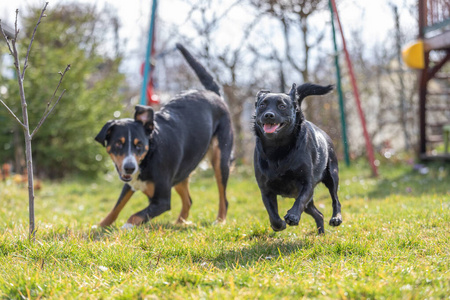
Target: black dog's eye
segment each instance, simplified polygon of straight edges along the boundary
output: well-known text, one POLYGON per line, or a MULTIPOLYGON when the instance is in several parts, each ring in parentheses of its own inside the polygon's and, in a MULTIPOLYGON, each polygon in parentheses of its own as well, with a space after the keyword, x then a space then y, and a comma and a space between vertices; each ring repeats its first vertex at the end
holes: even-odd
POLYGON ((263 102, 259 104, 259 108, 265 108, 266 107, 266 103, 263 102))
POLYGON ((285 104, 282 104, 278 105, 278 107, 281 111, 282 110, 286 109, 286 105, 285 104))

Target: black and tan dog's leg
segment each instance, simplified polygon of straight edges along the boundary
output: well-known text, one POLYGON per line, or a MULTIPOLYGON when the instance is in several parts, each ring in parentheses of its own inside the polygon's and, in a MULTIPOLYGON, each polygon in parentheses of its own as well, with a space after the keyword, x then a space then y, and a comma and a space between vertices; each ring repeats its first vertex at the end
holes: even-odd
POLYGON ((189 211, 192 204, 192 201, 190 196, 188 184, 189 184, 189 178, 186 178, 185 180, 175 186, 174 187, 176 191, 179 195, 181 199, 182 203, 182 208, 179 216, 176 222, 176 224, 184 224, 188 223, 187 219, 189 215, 189 211))
POLYGON ((101 221, 99 225, 102 227, 106 227, 111 225, 117 218, 120 212, 124 207, 133 194, 134 192, 129 185, 125 184, 120 195, 118 200, 116 204, 110 213, 101 221))
POLYGON ((266 194, 262 192, 262 199, 267 211, 268 212, 271 225, 271 228, 275 231, 281 231, 285 229, 286 229, 286 222, 280 218, 278 211, 278 208, 277 195, 272 193, 268 193, 266 194))
POLYGON ((301 216, 301 214, 305 211, 308 201, 312 198, 313 192, 313 188, 310 183, 306 183, 299 195, 296 199, 292 208, 288 210, 287 214, 283 217, 288 225, 293 226, 297 226, 299 223, 301 216))
MULTIPOLYGON (((157 187, 161 187, 156 190, 146 189, 145 194, 149 197, 150 204, 148 207, 137 213, 136 213, 129 218, 126 225, 124 225, 124 228, 128 228, 142 224, 147 222, 153 218, 161 214, 166 211, 170 210, 171 188, 170 186, 163 188, 162 184, 157 187)), ((151 185, 153 188, 154 186, 152 183, 151 185)))
POLYGON ((213 167, 218 188, 219 194, 219 209, 216 221, 216 223, 226 223, 226 218, 228 206, 228 203, 226 195, 226 189, 229 173, 229 163, 231 150, 223 149, 219 146, 219 141, 217 138, 213 138, 211 145, 211 163, 213 167))
POLYGON ((323 234, 325 232, 324 229, 324 217, 322 213, 315 207, 313 198, 311 199, 309 203, 307 205, 305 209, 305 212, 313 217, 316 223, 318 231, 319 234, 323 234))
POLYGON ((328 189, 332 200, 332 204, 333 212, 332 217, 329 222, 329 225, 334 226, 338 226, 342 223, 341 206, 337 195, 339 179, 338 176, 337 165, 333 166, 331 162, 328 171, 323 181, 325 185, 328 189))

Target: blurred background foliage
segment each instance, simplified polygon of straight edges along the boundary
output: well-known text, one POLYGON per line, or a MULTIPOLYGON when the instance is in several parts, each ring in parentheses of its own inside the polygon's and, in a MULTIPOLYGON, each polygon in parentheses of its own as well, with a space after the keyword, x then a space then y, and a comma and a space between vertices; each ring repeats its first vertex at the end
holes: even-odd
MULTIPOLYGON (((327 0, 288 0, 282 1, 260 0, 174 0, 160 1, 155 28, 155 53, 152 59, 153 87, 162 104, 170 100, 173 95, 187 89, 202 87, 198 79, 174 47, 176 42, 181 42, 208 68, 222 88, 222 93, 230 109, 235 133, 235 163, 239 166, 251 166, 255 141, 251 124, 257 90, 266 89, 276 92, 288 92, 292 83, 314 82, 320 84, 336 84, 335 54, 332 44, 331 19, 327 0)), ((53 4, 46 9, 47 17, 40 23, 31 52, 25 80, 25 89, 32 128, 39 121, 64 69, 70 63, 72 68, 66 75, 60 91, 67 90, 55 111, 40 130, 33 141, 34 163, 37 177, 59 178, 66 175, 94 176, 106 170, 114 172, 113 166, 102 147, 93 139, 107 120, 117 117, 129 117, 140 98, 142 77, 139 71, 142 67, 146 49, 149 12, 145 10, 149 1, 114 2, 101 0, 83 3, 79 0, 53 4)), ((384 34, 376 38, 371 35, 373 23, 358 21, 359 26, 352 26, 348 17, 342 20, 348 31, 347 45, 352 60, 369 134, 380 162, 413 157, 419 135, 417 80, 416 71, 408 68, 399 60, 401 46, 417 38, 417 1, 385 1, 375 4, 385 8, 386 22, 392 24, 384 34)), ((302 107, 307 118, 328 133, 334 142, 339 159, 343 159, 342 129, 337 95, 336 91, 322 97, 309 97, 302 107)), ((347 67, 343 58, 342 45, 338 45, 350 157, 354 159, 366 155, 361 123, 355 103, 347 67)), ((0 106, 0 163, 13 163, 15 173, 21 173, 24 163, 22 131, 0 106)), ((0 40, 0 97, 21 117, 20 102, 12 62, 5 43, 0 40)), ((35 7, 22 7, 19 13, 19 49, 23 60, 42 5, 33 0, 35 7)), ((434 103, 446 109, 428 113, 427 118, 437 124, 449 122, 448 77, 430 84, 434 103)), ((370 2, 342 1, 339 8, 346 12, 361 11, 369 18, 379 15, 365 6, 370 2)), ((432 152, 443 153, 442 127, 436 127, 432 152)), ((448 66, 442 72, 450 74, 448 66)))
MULTIPOLYGON (((66 74, 54 102, 65 88, 65 93, 54 111, 41 128, 33 140, 33 160, 37 175, 52 178, 57 178, 70 174, 88 175, 92 176, 105 169, 105 163, 99 163, 105 154, 102 148, 93 140, 105 121, 113 118, 113 112, 121 109, 120 90, 124 83, 124 76, 117 71, 121 60, 121 54, 102 51, 101 45, 107 44, 113 15, 96 10, 93 6, 86 4, 78 5, 59 5, 46 12, 47 16, 39 26, 31 50, 24 84, 28 105, 30 127, 34 128, 40 119, 61 77, 59 73, 63 71, 67 65, 71 65, 70 71, 66 74)), ((3 148, 0 152, 0 162, 12 162, 16 172, 20 172, 24 165, 23 143, 23 133, 16 123, 12 121, 5 109, 0 109, 0 144, 3 148)), ((19 36, 18 47, 23 62, 27 48, 42 7, 37 7, 31 9, 21 16, 23 25, 19 36)), ((21 116, 20 102, 16 77, 11 67, 11 76, 2 75, 2 98, 18 116, 21 116)), ((6 43, 1 43, 1 54, 7 53, 6 43)))

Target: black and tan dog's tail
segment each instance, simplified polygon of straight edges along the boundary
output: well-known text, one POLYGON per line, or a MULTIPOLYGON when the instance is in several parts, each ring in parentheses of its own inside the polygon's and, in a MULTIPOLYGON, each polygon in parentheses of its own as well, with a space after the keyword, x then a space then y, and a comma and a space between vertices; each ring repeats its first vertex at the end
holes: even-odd
POLYGON ((200 81, 205 88, 206 89, 211 91, 215 93, 220 96, 220 88, 211 75, 199 61, 194 58, 191 54, 184 46, 177 42, 176 47, 182 54, 188 63, 194 71, 198 77, 200 81))
MULTIPOLYGON (((333 85, 324 86, 308 83, 304 83, 296 88, 297 100, 300 105, 302 101, 302 100, 308 96, 315 95, 324 95, 328 93, 334 89, 333 85)), ((295 87, 292 88, 295 89, 295 87)))

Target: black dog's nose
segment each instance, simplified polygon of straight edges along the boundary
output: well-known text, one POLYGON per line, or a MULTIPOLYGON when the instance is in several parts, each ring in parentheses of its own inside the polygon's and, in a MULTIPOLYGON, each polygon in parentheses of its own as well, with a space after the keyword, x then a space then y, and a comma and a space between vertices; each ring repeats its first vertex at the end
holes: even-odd
POLYGON ((127 174, 131 174, 135 171, 136 167, 133 163, 126 163, 124 166, 124 170, 126 173, 127 174))
POLYGON ((273 119, 275 118, 275 114, 272 112, 267 112, 264 114, 264 118, 269 119, 273 119))

